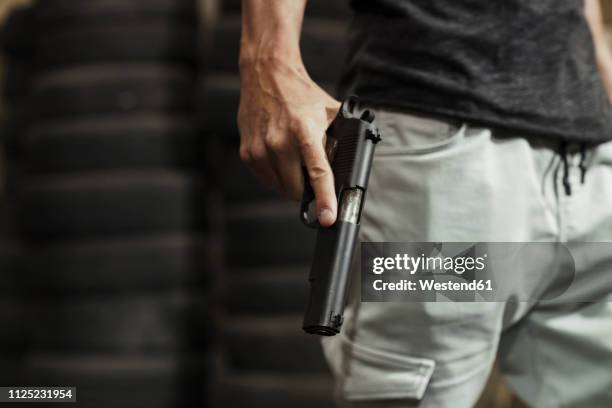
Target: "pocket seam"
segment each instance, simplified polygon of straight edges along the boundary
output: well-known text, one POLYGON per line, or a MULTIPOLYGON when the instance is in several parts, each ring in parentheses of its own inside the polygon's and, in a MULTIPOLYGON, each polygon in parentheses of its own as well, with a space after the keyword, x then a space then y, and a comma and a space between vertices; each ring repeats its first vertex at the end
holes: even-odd
MULTIPOLYGON (((403 147, 399 146, 386 148, 382 146, 377 149, 376 156, 385 157, 390 157, 403 155, 416 156, 436 153, 441 152, 455 145, 465 138, 465 135, 468 127, 466 123, 457 128, 449 125, 447 137, 443 140, 436 143, 421 147, 403 147)), ((382 134, 383 142, 384 145, 384 134, 382 134)))
POLYGON ((373 383, 366 383, 357 379, 353 379, 354 383, 352 387, 345 387, 345 392, 347 400, 369 400, 379 398, 409 398, 422 399, 423 396, 435 369, 435 360, 420 357, 398 356, 370 348, 356 343, 341 335, 343 351, 351 358, 367 362, 378 363, 386 363, 400 369, 411 370, 412 382, 405 378, 401 384, 397 379, 391 383, 378 380, 373 383))

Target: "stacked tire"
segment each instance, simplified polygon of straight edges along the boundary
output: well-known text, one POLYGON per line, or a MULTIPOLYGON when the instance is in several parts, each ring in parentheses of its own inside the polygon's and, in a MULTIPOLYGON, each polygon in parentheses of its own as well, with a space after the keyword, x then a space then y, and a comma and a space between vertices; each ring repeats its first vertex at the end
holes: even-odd
MULTIPOLYGON (((219 163, 219 173, 223 175, 224 211, 226 242, 224 288, 225 316, 222 320, 222 357, 215 389, 215 407, 333 407, 333 383, 322 354, 319 339, 303 333, 301 325, 309 290, 307 276, 313 253, 315 234, 299 222, 297 205, 286 201, 260 186, 239 160, 238 153, 239 142, 235 119, 239 100, 239 81, 237 67, 240 26, 240 2, 236 0, 221 1, 222 13, 215 25, 206 62, 207 68, 201 87, 200 110, 206 132, 220 141, 224 153, 219 163)), ((348 12, 345 2, 310 0, 302 38, 302 51, 309 74, 327 89, 333 89, 344 61, 348 12)))
POLYGON ((25 126, 20 137, 25 170, 19 185, 20 219, 30 245, 24 275, 24 284, 31 295, 27 314, 29 349, 24 369, 28 384, 75 386, 80 407, 194 407, 204 405, 208 352, 212 331, 209 289, 212 278, 209 257, 207 172, 202 163, 204 151, 194 120, 194 89, 196 74, 197 18, 195 0, 43 0, 36 3, 37 36, 33 52, 35 69, 29 84, 25 126))
POLYGON ((16 143, 18 132, 18 118, 20 110, 23 106, 23 96, 27 87, 28 74, 31 70, 31 30, 34 25, 32 8, 27 7, 12 8, 0 25, 0 328, 0 384, 19 384, 22 380, 22 360, 25 350, 25 334, 24 330, 25 304, 21 281, 24 249, 19 226, 17 222, 16 179, 20 170, 16 143))
MULTIPOLYGON (((0 332, 0 382, 4 384, 15 384, 22 379, 21 371, 24 348, 24 301, 19 282, 20 270, 23 249, 15 221, 15 208, 7 191, 0 191, 0 324, 2 328, 0 332)), ((0 162, 0 173, 7 170, 0 162)))

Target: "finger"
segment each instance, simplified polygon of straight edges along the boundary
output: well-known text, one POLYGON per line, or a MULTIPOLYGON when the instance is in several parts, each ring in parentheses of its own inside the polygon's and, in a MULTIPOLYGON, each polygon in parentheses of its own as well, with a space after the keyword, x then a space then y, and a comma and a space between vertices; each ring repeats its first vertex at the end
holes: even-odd
POLYGON ((238 115, 238 122, 241 138, 240 156, 242 160, 258 181, 266 187, 282 192, 280 181, 274 170, 262 136, 267 134, 270 122, 270 116, 265 112, 255 115, 249 115, 245 113, 242 97, 238 115))
POLYGON ((293 200, 299 201, 303 195, 304 183, 301 167, 299 149, 295 146, 287 139, 280 145, 276 143, 268 143, 268 151, 271 158, 272 164, 281 183, 284 193, 293 200))
POLYGON ((269 188, 270 188, 282 193, 282 186, 272 166, 272 163, 267 150, 264 144, 255 141, 252 145, 244 149, 241 148, 241 157, 243 161, 260 183, 269 188))
POLYGON ((311 185, 314 191, 318 218, 321 225, 327 227, 333 225, 336 219, 337 207, 337 201, 335 193, 334 180, 330 165, 326 157, 324 147, 322 141, 323 135, 303 127, 299 136, 301 153, 308 173, 311 185))

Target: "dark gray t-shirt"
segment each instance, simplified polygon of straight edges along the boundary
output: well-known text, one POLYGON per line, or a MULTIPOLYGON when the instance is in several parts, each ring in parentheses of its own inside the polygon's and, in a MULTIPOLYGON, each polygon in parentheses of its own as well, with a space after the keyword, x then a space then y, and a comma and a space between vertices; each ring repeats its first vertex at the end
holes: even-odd
POLYGON ((584 13, 582 0, 351 0, 356 14, 353 26, 350 55, 341 86, 342 94, 353 93, 378 106, 405 109, 445 116, 528 133, 579 141, 599 141, 612 139, 612 109, 597 68, 592 38, 584 13))

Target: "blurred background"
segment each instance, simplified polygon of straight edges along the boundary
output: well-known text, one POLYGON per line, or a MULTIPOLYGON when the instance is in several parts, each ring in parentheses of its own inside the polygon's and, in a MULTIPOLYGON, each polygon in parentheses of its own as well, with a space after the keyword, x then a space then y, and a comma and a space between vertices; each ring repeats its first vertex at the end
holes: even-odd
MULTIPOLYGON (((318 339, 301 333, 301 322, 308 290, 307 275, 315 237, 298 220, 296 206, 259 187, 239 162, 235 118, 239 95, 237 64, 241 0, 0 0, 0 386, 78 386, 79 407, 333 407, 332 381, 321 354, 318 339)), ((332 93, 346 52, 346 36, 350 13, 347 0, 310 0, 302 40, 303 58, 312 77, 332 93)), ((507 408, 521 406, 494 372, 479 406, 507 408)), ((604 1, 608 20, 612 22, 612 7, 604 1)))

